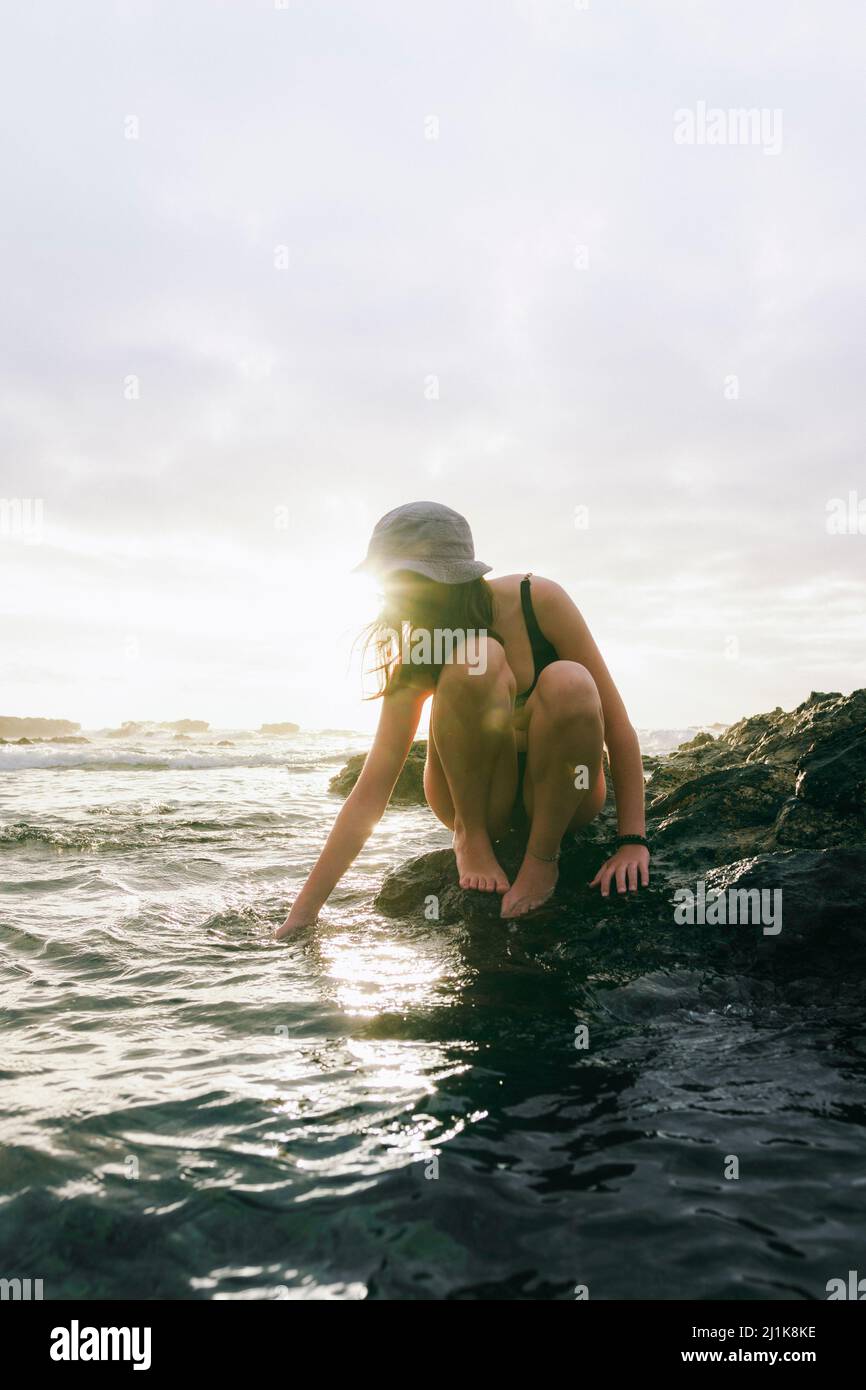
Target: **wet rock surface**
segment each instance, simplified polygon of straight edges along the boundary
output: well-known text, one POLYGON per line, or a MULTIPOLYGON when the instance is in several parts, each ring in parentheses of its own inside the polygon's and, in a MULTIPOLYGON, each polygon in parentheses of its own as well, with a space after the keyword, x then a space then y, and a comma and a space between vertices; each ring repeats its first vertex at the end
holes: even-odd
POLYGON ((647 784, 647 815, 657 863, 674 868, 708 868, 752 854, 787 848, 827 848, 866 843, 866 689, 847 695, 814 693, 792 712, 778 710, 741 720, 716 739, 702 734, 661 760, 647 784))
MULTIPOLYGON (((766 926, 760 929, 758 942, 780 940, 786 952, 817 947, 832 968, 844 963, 853 954, 863 956, 866 951, 866 914, 863 885, 866 880, 866 845, 818 850, 789 850, 758 856, 711 870, 706 877, 706 892, 760 892, 767 895, 778 892, 780 928, 776 938, 773 927, 766 926)), ((733 938, 744 929, 729 922, 727 928, 733 938)))

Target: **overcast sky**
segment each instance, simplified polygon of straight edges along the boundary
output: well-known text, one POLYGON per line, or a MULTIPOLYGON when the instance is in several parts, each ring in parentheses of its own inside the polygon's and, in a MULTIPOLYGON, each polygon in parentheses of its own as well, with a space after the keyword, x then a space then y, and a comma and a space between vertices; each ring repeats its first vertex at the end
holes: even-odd
POLYGON ((1 713, 70 717, 89 727, 134 718, 202 717, 223 726, 292 718, 308 726, 370 727, 348 650, 372 603, 363 580, 349 577, 378 515, 403 501, 432 497, 468 515, 479 555, 502 574, 530 569, 566 584, 592 627, 638 726, 723 720, 866 683, 866 534, 828 534, 828 502, 866 494, 863 436, 865 21, 860 2, 568 0, 321 0, 72 4, 43 0, 6 13, 2 62, 2 497, 42 503, 8 516, 0 535, 1 713), (680 143, 675 129, 700 106, 765 111, 764 137, 741 143, 680 143))

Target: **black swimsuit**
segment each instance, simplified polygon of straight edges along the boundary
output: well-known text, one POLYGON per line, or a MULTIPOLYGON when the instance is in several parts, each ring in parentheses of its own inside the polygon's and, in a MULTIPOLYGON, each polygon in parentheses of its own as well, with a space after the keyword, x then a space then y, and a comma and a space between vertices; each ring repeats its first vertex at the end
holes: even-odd
POLYGON ((516 708, 522 707, 533 691, 543 670, 558 659, 558 653, 552 643, 545 637, 537 621, 532 602, 530 584, 531 575, 527 574, 521 582, 521 604, 524 618, 531 645, 534 664, 534 674, 532 684, 525 692, 517 696, 516 708))
MULTIPOLYGON (((538 623, 532 602, 530 581, 532 574, 528 574, 522 579, 520 587, 521 606, 533 656, 534 672, 532 683, 526 691, 516 696, 515 709, 521 709, 535 689, 541 673, 546 667, 558 660, 558 654, 555 647, 544 635, 538 623)), ((504 641, 498 633, 491 629, 487 634, 504 645, 504 641)))

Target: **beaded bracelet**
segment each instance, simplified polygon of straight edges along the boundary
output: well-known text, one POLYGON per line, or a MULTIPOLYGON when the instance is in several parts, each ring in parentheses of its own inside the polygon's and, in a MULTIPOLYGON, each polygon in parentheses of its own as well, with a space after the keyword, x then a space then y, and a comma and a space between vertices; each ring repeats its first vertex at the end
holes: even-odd
POLYGON ((643 846, 649 850, 650 846, 648 840, 643 835, 628 834, 617 836, 617 848, 622 847, 624 845, 634 844, 643 846))

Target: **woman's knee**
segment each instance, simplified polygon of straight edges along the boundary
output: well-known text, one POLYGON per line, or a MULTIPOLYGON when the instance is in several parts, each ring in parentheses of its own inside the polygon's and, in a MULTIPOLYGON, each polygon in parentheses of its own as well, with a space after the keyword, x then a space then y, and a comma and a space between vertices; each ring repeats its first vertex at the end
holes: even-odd
POLYGON ((559 660, 552 663, 541 672, 533 696, 533 701, 544 708, 546 716, 560 723, 575 720, 603 725, 603 716, 600 696, 594 678, 587 668, 580 663, 564 660, 559 660))

